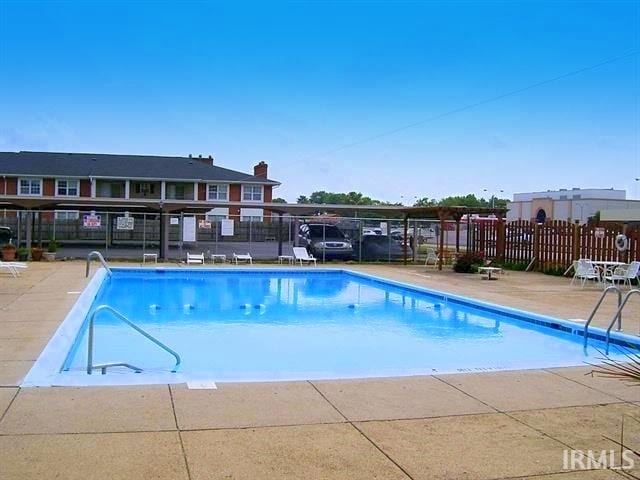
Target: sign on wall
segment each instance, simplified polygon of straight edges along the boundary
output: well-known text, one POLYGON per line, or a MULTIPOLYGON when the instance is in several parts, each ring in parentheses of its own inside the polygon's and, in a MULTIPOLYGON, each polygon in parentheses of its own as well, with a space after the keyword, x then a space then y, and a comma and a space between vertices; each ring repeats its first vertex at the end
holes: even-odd
POLYGON ((595 238, 600 239, 605 238, 605 229, 601 227, 597 227, 596 229, 595 227, 594 234, 595 238))
POLYGON ((91 214, 87 214, 83 215, 83 227, 86 228, 100 228, 101 226, 101 216, 94 213, 89 213, 91 214))
POLYGON ((170 220, 170 225, 179 225, 179 220, 181 220, 177 217, 171 217, 170 220))
POLYGON ((196 242, 196 218, 191 216, 183 217, 183 221, 182 242, 196 242))
POLYGON ((203 229, 211 229, 212 227, 212 225, 210 221, 206 220, 199 220, 198 224, 198 228, 203 229))
POLYGON ((127 230, 131 231, 134 230, 134 217, 130 217, 127 216, 123 217, 117 217, 117 221, 116 226, 117 230, 127 230))
POLYGON ((234 221, 231 219, 222 219, 221 222, 221 236, 233 236, 234 234, 234 221))

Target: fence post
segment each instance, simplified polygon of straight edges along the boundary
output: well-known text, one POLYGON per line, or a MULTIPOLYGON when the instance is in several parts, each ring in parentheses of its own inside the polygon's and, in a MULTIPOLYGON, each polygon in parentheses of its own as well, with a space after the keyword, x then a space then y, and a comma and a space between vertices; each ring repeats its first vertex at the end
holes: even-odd
POLYGON ((444 235, 445 217, 443 213, 440 213, 439 240, 439 251, 438 270, 441 271, 443 266, 444 250, 444 235))
POLYGON ((408 216, 405 214, 403 221, 403 263, 406 267, 407 263, 407 258, 408 228, 408 216))
MULTIPOLYGON (((532 267, 540 263, 539 254, 540 256, 540 225, 536 222, 534 223, 533 238, 533 259, 528 267, 532 267)), ((529 270, 529 268, 526 269, 529 270)))
POLYGON ((500 217, 497 222, 496 227, 496 258, 499 262, 503 262, 505 258, 505 225, 502 218, 500 217))
POLYGON ((571 261, 578 260, 580 256, 580 227, 578 223, 572 223, 572 242, 573 240, 572 249, 572 257, 571 261))
POLYGON ((144 260, 144 255, 146 252, 146 213, 142 213, 142 222, 143 226, 142 233, 142 248, 143 258, 144 260))
POLYGON ((33 217, 33 212, 28 209, 26 219, 26 243, 25 247, 27 248, 28 255, 28 259, 31 260, 31 247, 32 239, 33 217))
POLYGON ((283 251, 282 229, 283 225, 283 215, 281 212, 278 216, 278 238, 277 236, 278 242, 278 256, 281 256, 283 251))

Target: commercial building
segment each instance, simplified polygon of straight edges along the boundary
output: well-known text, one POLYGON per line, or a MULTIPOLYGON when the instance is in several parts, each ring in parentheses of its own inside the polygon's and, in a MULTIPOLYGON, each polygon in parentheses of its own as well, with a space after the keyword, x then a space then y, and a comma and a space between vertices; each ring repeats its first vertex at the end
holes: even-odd
POLYGON ((507 204, 508 211, 507 216, 507 221, 520 220, 530 220, 542 223, 548 220, 562 220, 574 222, 585 223, 600 210, 640 208, 640 200, 627 200, 625 190, 605 189, 589 189, 573 188, 571 189, 549 190, 540 192, 520 193, 514 194, 513 201, 507 204))

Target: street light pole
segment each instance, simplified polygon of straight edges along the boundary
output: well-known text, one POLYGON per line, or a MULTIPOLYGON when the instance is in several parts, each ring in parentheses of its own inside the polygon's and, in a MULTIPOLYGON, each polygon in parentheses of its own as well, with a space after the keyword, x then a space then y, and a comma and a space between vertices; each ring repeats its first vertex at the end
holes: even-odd
MULTIPOLYGON (((495 208, 495 204, 496 196, 497 195, 493 194, 491 196, 491 208, 495 208)), ((504 194, 504 190, 500 189, 498 192, 502 194, 503 192, 504 194)), ((488 189, 484 187, 483 192, 488 192, 488 189)))

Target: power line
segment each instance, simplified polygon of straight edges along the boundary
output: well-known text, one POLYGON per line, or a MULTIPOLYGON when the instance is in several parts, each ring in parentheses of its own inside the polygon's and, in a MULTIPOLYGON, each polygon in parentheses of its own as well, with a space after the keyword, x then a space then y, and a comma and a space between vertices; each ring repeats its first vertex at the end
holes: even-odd
POLYGON ((418 121, 351 142, 316 155, 312 155, 304 158, 306 160, 316 157, 322 157, 388 136, 390 136, 405 130, 434 121, 493 102, 545 85, 589 71, 600 67, 609 64, 640 54, 640 51, 634 51, 623 55, 612 57, 591 65, 556 76, 552 78, 540 81, 508 92, 447 111, 426 119, 418 121))

